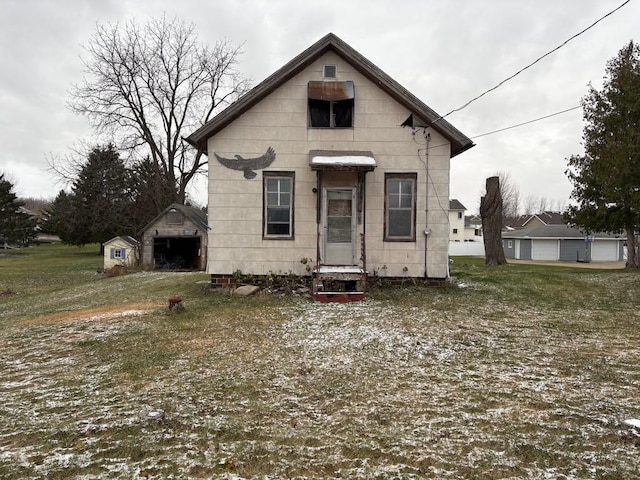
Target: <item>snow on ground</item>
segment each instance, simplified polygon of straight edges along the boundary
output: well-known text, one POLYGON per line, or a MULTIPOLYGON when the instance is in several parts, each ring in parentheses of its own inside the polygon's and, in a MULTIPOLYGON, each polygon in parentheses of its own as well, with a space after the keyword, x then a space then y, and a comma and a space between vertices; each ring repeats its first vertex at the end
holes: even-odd
POLYGON ((628 435, 621 420, 639 415, 638 402, 640 346, 637 335, 617 331, 610 320, 598 323, 597 312, 577 311, 571 314, 543 310, 522 312, 505 305, 473 305, 461 310, 432 303, 430 307, 371 300, 354 304, 283 303, 254 321, 239 313, 235 325, 217 325, 214 317, 197 332, 170 330, 158 315, 133 309, 121 315, 88 315, 85 321, 25 324, 5 327, 0 332, 0 477, 9 478, 278 478, 515 478, 542 479, 633 478, 640 469, 637 438, 628 435), (143 377, 131 376, 133 358, 124 355, 124 349, 138 346, 146 369, 143 377), (175 346, 167 359, 152 345, 175 346), (163 411, 157 420, 140 412, 163 411))

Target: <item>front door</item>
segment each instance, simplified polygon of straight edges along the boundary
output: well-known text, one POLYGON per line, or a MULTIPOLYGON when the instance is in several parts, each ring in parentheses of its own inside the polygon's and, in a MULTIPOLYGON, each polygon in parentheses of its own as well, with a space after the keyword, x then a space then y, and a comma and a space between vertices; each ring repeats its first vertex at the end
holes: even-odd
POLYGON ((323 227, 324 233, 324 256, 323 263, 329 265, 356 265, 355 258, 356 244, 355 239, 356 229, 354 212, 355 208, 355 188, 325 188, 324 193, 323 227))

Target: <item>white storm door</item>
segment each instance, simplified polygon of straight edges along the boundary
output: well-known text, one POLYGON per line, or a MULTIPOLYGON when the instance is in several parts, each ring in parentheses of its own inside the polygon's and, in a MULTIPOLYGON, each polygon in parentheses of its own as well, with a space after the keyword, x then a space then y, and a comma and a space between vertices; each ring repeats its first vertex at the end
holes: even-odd
POLYGON ((323 218, 324 258, 323 263, 329 265, 355 265, 355 253, 356 249, 355 236, 356 231, 355 218, 355 188, 325 188, 324 193, 324 207, 323 218))

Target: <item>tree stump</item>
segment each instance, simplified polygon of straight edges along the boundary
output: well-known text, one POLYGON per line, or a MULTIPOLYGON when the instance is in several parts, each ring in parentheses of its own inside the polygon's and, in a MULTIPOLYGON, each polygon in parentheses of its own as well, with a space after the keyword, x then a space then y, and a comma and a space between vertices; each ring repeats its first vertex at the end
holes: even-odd
POLYGON ((185 309, 182 303, 182 299, 180 296, 174 295, 169 298, 169 310, 176 313, 183 312, 185 309))
POLYGON ((500 186, 499 177, 496 176, 487 178, 486 183, 486 194, 481 199, 480 212, 482 223, 485 251, 485 266, 505 265, 507 263, 503 249, 501 236, 502 230, 502 198, 500 190, 500 186))

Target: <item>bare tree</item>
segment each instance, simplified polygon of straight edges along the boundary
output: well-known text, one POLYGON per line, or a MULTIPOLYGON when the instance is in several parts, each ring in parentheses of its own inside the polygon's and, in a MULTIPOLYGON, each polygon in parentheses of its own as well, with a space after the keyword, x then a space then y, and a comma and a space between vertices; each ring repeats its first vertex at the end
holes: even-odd
POLYGON ((523 213, 526 215, 532 215, 539 212, 536 211, 536 209, 538 204, 538 200, 535 196, 531 195, 527 195, 524 200, 523 203, 523 213))
POLYGON ((549 210, 550 208, 550 203, 546 197, 543 196, 538 198, 538 202, 537 211, 536 213, 541 213, 549 210))
POLYGON ((519 189, 513 181, 509 172, 500 171, 495 174, 499 180, 500 192, 502 199, 502 208, 503 216, 507 218, 513 218, 518 216, 520 197, 519 189))
POLYGON ((86 76, 81 83, 74 86, 71 93, 70 107, 74 111, 87 117, 97 132, 130 152, 136 161, 149 156, 171 185, 175 185, 177 201, 184 202, 186 189, 192 179, 202 171, 207 161, 202 152, 196 152, 182 140, 182 135, 200 127, 222 108, 235 100, 248 89, 248 82, 236 69, 241 50, 225 41, 219 41, 213 48, 199 43, 193 24, 187 25, 177 19, 169 20, 164 16, 141 25, 132 20, 124 24, 98 24, 94 34, 85 48, 87 56, 83 61, 86 76))

